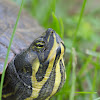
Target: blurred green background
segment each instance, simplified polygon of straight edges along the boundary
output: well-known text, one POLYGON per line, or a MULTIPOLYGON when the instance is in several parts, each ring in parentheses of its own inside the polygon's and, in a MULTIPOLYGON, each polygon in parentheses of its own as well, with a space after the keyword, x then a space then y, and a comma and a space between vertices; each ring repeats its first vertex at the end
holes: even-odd
MULTIPOLYGON (((64 87, 50 100, 100 100, 99 98, 100 94, 100 47, 100 0, 87 0, 84 13, 83 12, 83 17, 76 36, 75 35, 76 30, 80 15, 80 12, 82 8, 83 2, 85 0, 24 0, 24 8, 37 20, 40 25, 46 29, 48 28, 52 28, 61 36, 64 41, 66 47, 65 58, 65 63, 67 78, 64 87), (72 48, 74 48, 76 52, 76 56, 75 57, 75 53, 72 53, 72 48), (72 63, 75 62, 75 68, 73 69, 72 63), (73 39, 75 39, 76 40, 73 46, 73 39), (77 65, 75 60, 72 59, 77 58, 77 65)), ((14 1, 19 5, 21 4, 21 0, 12 0, 14 1)))

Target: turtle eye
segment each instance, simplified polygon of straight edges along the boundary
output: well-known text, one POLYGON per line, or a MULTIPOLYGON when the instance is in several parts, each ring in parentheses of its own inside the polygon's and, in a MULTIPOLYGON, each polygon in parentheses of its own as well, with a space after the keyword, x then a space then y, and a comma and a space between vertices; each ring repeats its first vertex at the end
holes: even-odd
POLYGON ((38 49, 43 48, 45 43, 43 42, 45 41, 40 41, 42 42, 37 42, 35 45, 38 49))

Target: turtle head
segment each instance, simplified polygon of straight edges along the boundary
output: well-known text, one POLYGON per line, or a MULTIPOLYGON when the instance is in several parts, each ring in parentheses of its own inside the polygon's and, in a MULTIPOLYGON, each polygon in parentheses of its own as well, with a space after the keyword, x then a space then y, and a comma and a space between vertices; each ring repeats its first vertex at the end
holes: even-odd
MULTIPOLYGON (((47 97, 48 99, 53 95, 63 86, 65 79, 65 71, 63 57, 65 49, 64 43, 63 42, 59 36, 56 33, 53 29, 50 28, 46 30, 39 38, 35 39, 29 47, 29 48, 21 52, 20 54, 16 55, 15 60, 14 58, 13 63, 9 64, 9 66, 13 65, 15 70, 11 73, 14 74, 14 73, 17 75, 13 75, 12 80, 13 79, 16 79, 14 78, 15 76, 17 81, 17 78, 19 81, 15 83, 17 83, 21 84, 21 83, 25 85, 25 86, 22 85, 23 88, 26 88, 25 96, 27 94, 30 100, 30 98, 33 98, 39 100, 45 100, 47 97), (27 90, 29 91, 31 92, 27 92, 27 90)), ((24 90, 20 91, 23 92, 23 91, 24 90)))
POLYGON ((56 32, 52 29, 50 28, 46 30, 47 31, 43 33, 41 37, 37 38, 31 45, 30 47, 35 53, 36 51, 37 56, 38 54, 39 61, 40 63, 44 63, 45 62, 50 61, 56 58, 58 56, 62 56, 64 53, 65 47, 63 42, 59 36, 60 35, 56 34, 56 32), (56 57, 55 56, 56 54, 56 57))

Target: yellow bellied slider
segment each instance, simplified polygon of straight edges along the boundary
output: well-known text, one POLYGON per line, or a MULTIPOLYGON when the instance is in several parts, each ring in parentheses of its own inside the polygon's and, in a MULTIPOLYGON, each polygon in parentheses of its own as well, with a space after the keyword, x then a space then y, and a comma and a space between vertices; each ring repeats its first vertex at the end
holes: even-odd
MULTIPOLYGON (((50 28, 45 31, 38 24, 34 19, 27 15, 25 14, 28 14, 24 11, 22 11, 16 32, 11 48, 10 52, 7 66, 5 76, 3 89, 2 100, 49 100, 56 92, 60 90, 60 89, 63 85, 65 81, 65 70, 63 57, 65 49, 64 43, 54 30, 50 28)), ((3 70, 4 63, 9 42, 14 25, 16 21, 17 14, 19 9, 15 4, 10 2, 7 0, 0 0, 0 74, 2 74, 3 70)))

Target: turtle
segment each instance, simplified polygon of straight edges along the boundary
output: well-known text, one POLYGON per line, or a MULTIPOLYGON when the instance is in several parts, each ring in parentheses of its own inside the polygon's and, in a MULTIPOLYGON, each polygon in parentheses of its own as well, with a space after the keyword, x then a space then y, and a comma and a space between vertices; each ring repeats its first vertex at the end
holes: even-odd
MULTIPOLYGON (((8 63, 7 63, 5 75, 2 94, 2 100, 48 100, 63 87, 66 77, 64 61, 65 46, 63 41, 55 31, 51 28, 49 28, 46 30, 39 25, 37 21, 32 18, 24 9, 21 14, 19 22, 16 31, 11 48, 11 50, 9 54, 8 63)), ((19 7, 14 3, 7 0, 0 0, 0 78, 1 76, 3 71, 4 63, 11 35, 14 25, 16 21, 17 14, 19 10, 19 7)))

